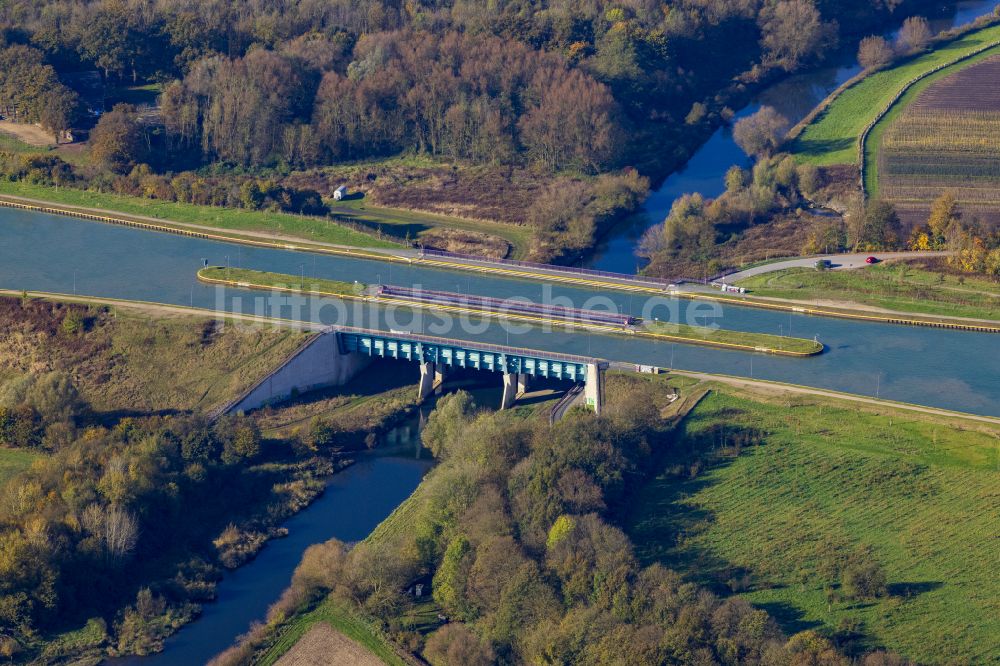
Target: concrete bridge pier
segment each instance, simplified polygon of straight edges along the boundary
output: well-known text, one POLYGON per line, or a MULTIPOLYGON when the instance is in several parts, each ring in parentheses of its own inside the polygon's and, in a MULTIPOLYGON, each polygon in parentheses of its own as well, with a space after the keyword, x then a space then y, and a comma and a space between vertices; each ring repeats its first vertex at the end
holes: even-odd
POLYGON ((503 378, 503 395, 501 403, 501 409, 510 409, 516 401, 517 397, 525 393, 527 389, 529 375, 525 373, 515 373, 505 372, 503 378))
POLYGON ((587 364, 585 391, 585 396, 586 404, 600 416, 603 407, 604 389, 604 371, 596 364, 587 364))
POLYGON ((429 397, 434 391, 436 381, 438 377, 437 366, 434 362, 425 361, 420 363, 420 378, 418 388, 418 400, 422 401, 429 397))
POLYGON ((435 369, 433 386, 433 390, 440 396, 443 392, 443 384, 448 373, 448 366, 441 363, 435 363, 435 369))

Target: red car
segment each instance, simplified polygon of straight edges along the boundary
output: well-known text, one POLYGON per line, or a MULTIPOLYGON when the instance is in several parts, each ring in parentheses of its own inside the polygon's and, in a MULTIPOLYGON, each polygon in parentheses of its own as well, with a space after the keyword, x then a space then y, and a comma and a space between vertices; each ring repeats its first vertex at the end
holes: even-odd
POLYGON ((870 256, 865 259, 865 263, 868 264, 874 264, 879 263, 880 260, 876 257, 874 256, 870 256))

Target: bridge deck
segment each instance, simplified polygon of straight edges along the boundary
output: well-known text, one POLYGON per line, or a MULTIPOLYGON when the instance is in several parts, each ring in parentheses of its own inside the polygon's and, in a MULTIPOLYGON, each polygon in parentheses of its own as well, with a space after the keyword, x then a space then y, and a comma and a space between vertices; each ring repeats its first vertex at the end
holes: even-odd
POLYGON ((581 382, 586 381, 588 366, 595 366, 603 371, 609 366, 606 360, 513 347, 469 342, 419 334, 336 327, 330 330, 336 333, 341 350, 346 353, 360 353, 371 356, 403 359, 422 363, 429 362, 451 366, 508 373, 518 373, 541 377, 563 379, 581 382))

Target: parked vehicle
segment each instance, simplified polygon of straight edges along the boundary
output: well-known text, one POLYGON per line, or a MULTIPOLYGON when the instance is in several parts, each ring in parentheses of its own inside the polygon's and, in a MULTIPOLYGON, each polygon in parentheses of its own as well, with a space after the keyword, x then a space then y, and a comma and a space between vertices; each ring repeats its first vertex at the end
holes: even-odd
POLYGON ((865 259, 865 263, 871 265, 879 263, 880 261, 877 257, 873 256, 870 256, 865 259))

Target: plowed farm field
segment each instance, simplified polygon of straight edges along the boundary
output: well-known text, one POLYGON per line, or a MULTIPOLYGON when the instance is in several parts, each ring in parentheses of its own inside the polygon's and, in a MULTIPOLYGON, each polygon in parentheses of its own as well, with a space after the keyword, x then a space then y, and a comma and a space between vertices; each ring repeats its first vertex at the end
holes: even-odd
POLYGON ((879 194, 894 203, 905 221, 915 223, 924 222, 933 200, 946 191, 954 192, 967 218, 974 217, 989 225, 1000 225, 1000 56, 994 56, 963 69, 930 85, 915 99, 885 131, 879 151, 879 194))

